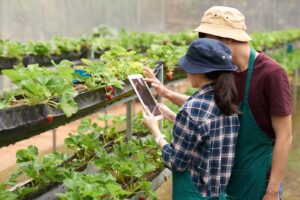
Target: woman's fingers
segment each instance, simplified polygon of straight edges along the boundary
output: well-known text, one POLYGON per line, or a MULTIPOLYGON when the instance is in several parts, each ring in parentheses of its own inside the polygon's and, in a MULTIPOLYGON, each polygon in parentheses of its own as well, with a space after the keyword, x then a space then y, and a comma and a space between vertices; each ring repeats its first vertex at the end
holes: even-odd
POLYGON ((153 115, 150 111, 148 107, 145 108, 145 113, 148 115, 146 116, 153 117, 153 115))
POLYGON ((175 114, 172 110, 165 105, 161 103, 159 103, 157 104, 159 109, 164 117, 169 120, 172 121, 174 121, 176 115, 175 114))
POLYGON ((155 75, 152 70, 148 67, 144 67, 144 72, 146 73, 147 77, 152 78, 156 78, 155 75))
POLYGON ((154 78, 144 78, 144 81, 152 83, 155 83, 160 84, 160 81, 158 79, 154 78))
POLYGON ((144 80, 147 82, 150 82, 152 87, 155 89, 158 95, 164 97, 166 93, 166 89, 164 85, 162 84, 161 83, 159 80, 155 79, 152 79, 148 78, 144 80))

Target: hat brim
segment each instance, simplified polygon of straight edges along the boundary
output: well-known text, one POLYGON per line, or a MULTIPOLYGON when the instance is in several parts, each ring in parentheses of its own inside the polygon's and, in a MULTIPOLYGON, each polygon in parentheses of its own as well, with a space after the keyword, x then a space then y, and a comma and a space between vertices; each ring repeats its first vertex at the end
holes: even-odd
POLYGON ((239 29, 235 29, 230 27, 217 25, 213 24, 206 23, 202 23, 201 25, 197 27, 194 31, 202 33, 208 34, 225 38, 228 38, 243 42, 246 42, 251 41, 251 37, 249 36, 245 30, 239 29))
POLYGON ((237 70, 237 66, 235 65, 233 65, 234 69, 226 69, 214 68, 211 66, 207 66, 204 64, 200 65, 189 61, 186 57, 187 56, 181 56, 183 57, 179 58, 178 64, 186 73, 195 74, 204 74, 217 71, 222 71, 233 72, 237 70))

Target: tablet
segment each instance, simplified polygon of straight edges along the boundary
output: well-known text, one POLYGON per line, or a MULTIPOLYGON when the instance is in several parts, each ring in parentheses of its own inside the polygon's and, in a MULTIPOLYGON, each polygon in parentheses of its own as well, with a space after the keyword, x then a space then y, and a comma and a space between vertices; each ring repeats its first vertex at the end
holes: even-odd
POLYGON ((128 78, 143 107, 145 110, 146 106, 157 120, 162 119, 163 117, 157 105, 155 100, 143 78, 141 74, 135 74, 131 75, 128 75, 128 78))

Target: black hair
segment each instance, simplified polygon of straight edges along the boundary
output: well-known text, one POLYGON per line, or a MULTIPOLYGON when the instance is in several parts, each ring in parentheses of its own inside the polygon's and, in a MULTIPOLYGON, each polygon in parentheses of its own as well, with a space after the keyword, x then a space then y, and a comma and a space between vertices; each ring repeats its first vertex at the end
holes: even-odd
POLYGON ((234 80, 232 72, 229 72, 220 71, 216 72, 212 72, 208 73, 205 74, 208 79, 216 80, 215 81, 214 97, 217 105, 220 110, 224 115, 228 115, 235 114, 235 113, 239 114, 238 101, 237 91, 234 80))
POLYGON ((206 36, 206 34, 204 33, 198 32, 198 38, 205 38, 206 36))

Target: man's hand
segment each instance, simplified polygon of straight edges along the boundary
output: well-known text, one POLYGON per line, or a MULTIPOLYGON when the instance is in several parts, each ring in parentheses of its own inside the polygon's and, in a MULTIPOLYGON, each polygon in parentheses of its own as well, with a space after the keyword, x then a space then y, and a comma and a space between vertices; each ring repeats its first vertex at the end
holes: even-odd
POLYGON ((270 192, 266 192, 265 196, 264 196, 263 200, 280 200, 279 195, 279 193, 277 192, 272 193, 270 192))
POLYGON ((275 132, 276 137, 275 142, 273 153, 272 161, 272 165, 270 178, 265 196, 264 196, 263 200, 278 200, 278 196, 280 185, 283 179, 288 161, 288 157, 289 151, 291 147, 292 141, 292 125, 291 115, 287 115, 289 116, 271 116, 272 125, 275 132))
POLYGON ((172 122, 174 122, 176 117, 176 114, 170 109, 165 105, 161 103, 156 104, 158 105, 158 107, 162 114, 164 118, 172 122))

